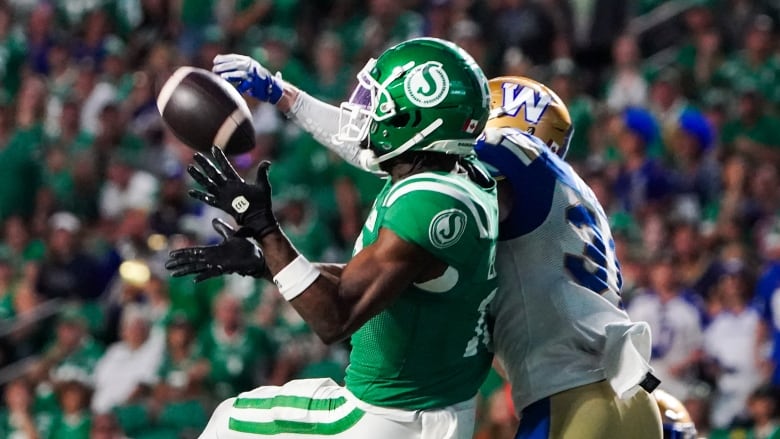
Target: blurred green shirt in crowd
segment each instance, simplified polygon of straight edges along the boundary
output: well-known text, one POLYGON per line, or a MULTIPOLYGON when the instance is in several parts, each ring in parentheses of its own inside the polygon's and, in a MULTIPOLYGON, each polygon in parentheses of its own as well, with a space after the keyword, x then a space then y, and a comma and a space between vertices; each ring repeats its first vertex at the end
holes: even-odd
POLYGON ((255 387, 258 383, 256 377, 263 371, 262 363, 271 361, 276 351, 275 347, 262 329, 250 326, 244 328, 232 340, 228 340, 221 329, 214 324, 204 327, 198 338, 199 349, 196 355, 208 359, 210 364, 209 380, 217 400, 225 399, 238 393, 255 387))
POLYGON ((736 53, 729 58, 714 75, 713 83, 734 89, 744 88, 746 86, 753 86, 767 101, 780 106, 780 59, 776 56, 771 56, 763 64, 756 66, 752 66, 742 53, 736 53))
POLYGON ((27 128, 17 129, 12 135, 5 147, 0 146, 0 200, 0 222, 12 215, 21 215, 25 217, 32 215, 36 200, 37 193, 42 181, 41 156, 41 146, 43 139, 43 131, 41 125, 37 124, 27 128))
POLYGON ((194 27, 205 26, 213 21, 214 13, 214 8, 215 2, 212 0, 182 0, 181 7, 180 19, 183 25, 189 27, 194 27))
POLYGON ((722 145, 733 149, 734 143, 739 137, 745 137, 762 145, 776 148, 780 148, 780 130, 777 129, 780 125, 780 120, 768 115, 761 115, 755 123, 749 126, 745 124, 739 119, 734 119, 726 123, 723 127, 721 133, 722 145))
POLYGON ((171 307, 171 314, 181 313, 196 327, 202 327, 208 322, 212 307, 212 301, 222 289, 224 285, 224 279, 220 276, 197 283, 193 283, 194 276, 185 276, 183 277, 172 277, 168 279, 168 290, 171 307))
POLYGON ((91 418, 88 412, 84 412, 77 415, 67 415, 63 413, 57 413, 53 418, 49 434, 44 436, 45 439, 88 439, 90 436, 91 422, 91 418))
POLYGON ((11 32, 0 43, 0 83, 3 87, 0 91, 0 104, 5 105, 11 102, 19 89, 21 82, 21 68, 25 61, 27 56, 24 36, 21 33, 11 32))
POLYGON ((584 96, 577 96, 568 103, 567 106, 571 117, 574 130, 567 155, 567 160, 578 162, 583 161, 587 158, 590 152, 589 147, 589 135, 590 129, 594 121, 593 114, 593 104, 591 100, 584 96))

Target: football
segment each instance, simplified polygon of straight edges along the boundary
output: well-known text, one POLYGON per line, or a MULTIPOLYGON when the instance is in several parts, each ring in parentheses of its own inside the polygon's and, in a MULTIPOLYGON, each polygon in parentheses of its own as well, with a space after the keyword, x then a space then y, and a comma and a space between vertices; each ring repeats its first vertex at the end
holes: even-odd
POLYGON ((177 138, 195 150, 208 153, 213 145, 219 147, 228 155, 245 153, 255 146, 254 130, 249 109, 239 92, 229 83, 210 71, 193 67, 185 66, 177 69, 164 84, 157 98, 157 106, 162 118, 177 138))

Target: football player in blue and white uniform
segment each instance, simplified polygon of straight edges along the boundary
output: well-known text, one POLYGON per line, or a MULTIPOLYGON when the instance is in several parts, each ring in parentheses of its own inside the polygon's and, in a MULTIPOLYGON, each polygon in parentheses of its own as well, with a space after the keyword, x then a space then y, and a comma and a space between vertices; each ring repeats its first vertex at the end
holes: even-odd
MULTIPOLYGON (((649 371, 650 335, 648 324, 631 322, 620 302, 620 272, 606 215, 588 186, 564 160, 572 125, 568 111, 558 96, 543 85, 526 78, 508 77, 491 80, 491 118, 487 129, 477 145, 478 158, 499 182, 500 223, 496 265, 500 287, 491 307, 495 349, 513 388, 512 398, 521 421, 517 438, 564 438, 593 439, 612 438, 657 439, 663 437, 658 407, 649 392, 658 384, 649 371)), ((374 156, 353 134, 363 121, 354 120, 355 111, 347 112, 318 100, 274 76, 253 59, 239 55, 218 55, 213 70, 259 99, 268 100, 319 141, 353 165, 376 173, 374 156)), ((368 105, 370 97, 359 85, 346 107, 368 105)))
POLYGON ((498 182, 501 220, 496 264, 500 290, 491 305, 491 313, 495 320, 493 333, 496 353, 512 386, 512 398, 521 420, 517 438, 661 438, 661 423, 656 405, 649 393, 655 385, 647 363, 650 353, 650 334, 648 324, 631 322, 620 301, 621 274, 607 217, 592 190, 564 160, 571 133, 571 120, 566 106, 554 92, 538 82, 523 77, 501 77, 489 81, 491 92, 491 118, 475 149, 478 157, 498 182))

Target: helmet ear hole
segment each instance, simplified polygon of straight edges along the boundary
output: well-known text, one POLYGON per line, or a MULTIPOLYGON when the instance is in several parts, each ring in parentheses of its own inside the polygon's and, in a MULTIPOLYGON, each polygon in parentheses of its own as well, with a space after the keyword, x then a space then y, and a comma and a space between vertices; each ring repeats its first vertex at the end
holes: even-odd
POLYGON ((404 112, 396 115, 391 118, 388 122, 391 126, 398 128, 403 128, 407 126, 411 118, 411 116, 408 112, 404 112))
POLYGON ((535 134, 535 127, 531 126, 529 128, 528 126, 527 132, 528 134, 533 135, 535 134))

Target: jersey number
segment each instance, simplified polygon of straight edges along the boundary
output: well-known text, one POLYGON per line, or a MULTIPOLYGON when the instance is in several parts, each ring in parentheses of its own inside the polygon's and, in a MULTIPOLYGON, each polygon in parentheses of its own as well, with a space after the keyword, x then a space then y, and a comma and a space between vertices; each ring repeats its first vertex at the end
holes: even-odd
POLYGON ((482 344, 487 347, 490 342, 491 337, 486 318, 487 309, 494 297, 497 291, 494 289, 480 304, 478 309, 479 313, 479 317, 474 332, 476 333, 467 343, 463 356, 464 358, 474 356, 477 354, 480 343, 480 339, 482 339, 482 344))
MULTIPOLYGON (((582 205, 578 204, 569 207, 566 212, 567 221, 581 234, 585 234, 590 238, 584 239, 585 244, 581 254, 566 253, 564 260, 564 265, 568 273, 576 283, 598 294, 602 294, 609 289, 607 252, 605 240, 596 222, 594 212, 582 205)), ((617 286, 619 292, 622 281, 618 267, 617 274, 617 286)), ((608 244, 614 252, 614 241, 610 239, 608 244)))

